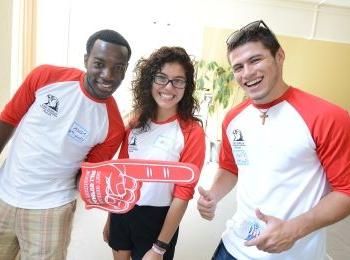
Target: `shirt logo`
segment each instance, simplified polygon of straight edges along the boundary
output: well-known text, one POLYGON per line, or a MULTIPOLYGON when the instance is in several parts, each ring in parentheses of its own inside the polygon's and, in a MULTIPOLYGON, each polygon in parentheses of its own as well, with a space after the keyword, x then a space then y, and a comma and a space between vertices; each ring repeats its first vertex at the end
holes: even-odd
POLYGON ((237 165, 240 166, 245 165, 249 165, 248 155, 247 154, 245 149, 246 145, 245 144, 243 135, 240 129, 234 129, 232 133, 233 137, 232 148, 234 157, 237 165))
POLYGON ((244 141, 242 133, 239 129, 235 129, 234 131, 233 129, 233 141, 244 141))
POLYGON ((136 146, 137 139, 136 136, 133 136, 130 141, 129 145, 136 146))
POLYGON ((59 108, 59 103, 60 105, 58 98, 51 94, 48 94, 47 97, 47 102, 46 102, 42 104, 41 105, 42 110, 43 108, 43 112, 50 116, 52 116, 57 117, 59 108))
POLYGON ((134 134, 132 137, 131 135, 130 142, 128 144, 128 152, 130 153, 138 150, 137 145, 137 138, 134 134))

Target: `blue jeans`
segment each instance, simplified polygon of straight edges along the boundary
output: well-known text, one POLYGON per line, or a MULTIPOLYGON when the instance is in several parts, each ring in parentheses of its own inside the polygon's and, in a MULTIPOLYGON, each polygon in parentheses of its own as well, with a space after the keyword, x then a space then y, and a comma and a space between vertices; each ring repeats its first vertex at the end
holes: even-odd
POLYGON ((226 249, 222 241, 223 240, 221 240, 213 255, 212 260, 238 260, 230 254, 226 249))

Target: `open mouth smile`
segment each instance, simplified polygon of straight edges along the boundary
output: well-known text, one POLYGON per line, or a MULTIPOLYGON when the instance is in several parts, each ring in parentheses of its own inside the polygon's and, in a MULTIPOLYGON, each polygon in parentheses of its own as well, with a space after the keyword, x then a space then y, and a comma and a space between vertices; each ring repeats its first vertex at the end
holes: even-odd
POLYGON ((162 100, 170 101, 174 99, 175 97, 175 95, 164 93, 160 92, 158 93, 162 100))
POLYGON ((251 81, 249 81, 243 84, 245 85, 245 86, 249 88, 252 87, 257 86, 263 79, 262 77, 251 81))

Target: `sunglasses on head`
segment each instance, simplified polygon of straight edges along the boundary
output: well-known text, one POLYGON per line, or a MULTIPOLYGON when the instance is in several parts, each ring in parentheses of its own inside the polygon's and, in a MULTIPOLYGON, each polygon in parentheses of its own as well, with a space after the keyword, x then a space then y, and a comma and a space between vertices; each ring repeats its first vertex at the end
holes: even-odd
POLYGON ((241 37, 243 33, 250 32, 255 32, 259 29, 257 28, 261 27, 261 26, 265 28, 273 35, 273 34, 269 28, 264 22, 263 20, 260 20, 249 23, 240 29, 235 31, 227 38, 226 43, 228 45, 229 45, 237 40, 237 39, 241 37))

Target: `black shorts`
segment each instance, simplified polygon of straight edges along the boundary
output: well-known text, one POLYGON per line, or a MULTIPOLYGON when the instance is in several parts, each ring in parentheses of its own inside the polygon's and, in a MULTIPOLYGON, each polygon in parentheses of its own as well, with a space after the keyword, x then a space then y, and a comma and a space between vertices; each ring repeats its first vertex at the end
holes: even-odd
MULTIPOLYGON (((131 256, 133 260, 141 260, 145 253, 150 250, 154 242, 156 241, 161 230, 169 207, 164 207, 142 206, 135 205, 133 209, 124 214, 111 214, 110 220, 109 241, 109 245, 114 251, 123 250, 127 250, 131 251, 131 256)), ((172 260, 174 256, 175 247, 178 235, 178 228, 169 245, 169 247, 163 257, 164 260, 172 260)))

